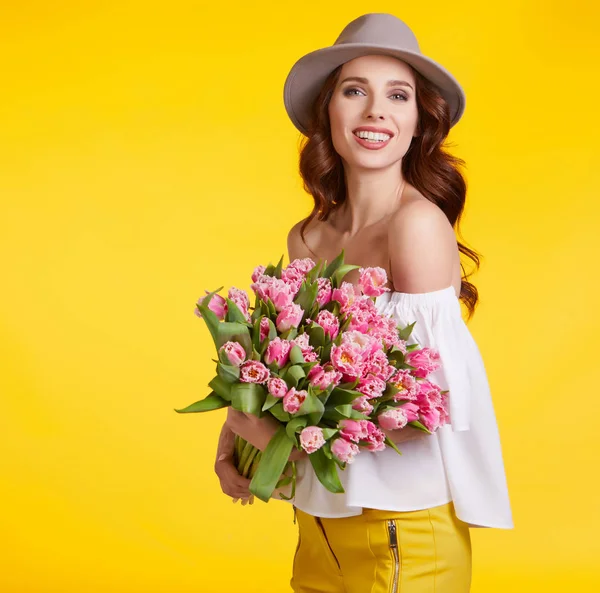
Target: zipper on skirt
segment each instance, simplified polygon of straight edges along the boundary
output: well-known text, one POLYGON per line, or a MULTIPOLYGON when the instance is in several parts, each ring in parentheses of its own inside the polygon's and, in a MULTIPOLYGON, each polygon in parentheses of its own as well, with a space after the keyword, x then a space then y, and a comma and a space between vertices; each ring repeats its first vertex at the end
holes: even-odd
POLYGON ((391 593, 397 593, 398 589, 399 573, 399 554, 398 547, 397 526, 395 520, 389 519, 387 522, 387 526, 390 548, 392 552, 393 560, 393 575, 391 587, 391 593))

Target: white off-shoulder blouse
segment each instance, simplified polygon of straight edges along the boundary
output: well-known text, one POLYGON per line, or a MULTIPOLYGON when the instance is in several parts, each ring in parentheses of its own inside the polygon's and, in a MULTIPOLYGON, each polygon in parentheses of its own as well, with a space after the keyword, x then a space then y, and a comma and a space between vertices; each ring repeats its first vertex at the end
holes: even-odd
POLYGON ((295 496, 290 502, 303 511, 316 516, 331 518, 359 515, 364 508, 398 511, 408 511, 429 508, 452 501, 458 518, 474 527, 512 528, 513 524, 498 429, 485 368, 478 348, 462 317, 460 303, 453 286, 425 293, 386 292, 375 300, 380 313, 391 316, 403 327, 417 321, 408 342, 436 349, 440 354, 442 367, 427 377, 449 393, 450 422, 432 435, 399 444, 402 456, 390 448, 379 452, 362 451, 339 475, 345 490, 344 494, 333 494, 321 485, 306 457, 297 463, 297 480, 295 496))

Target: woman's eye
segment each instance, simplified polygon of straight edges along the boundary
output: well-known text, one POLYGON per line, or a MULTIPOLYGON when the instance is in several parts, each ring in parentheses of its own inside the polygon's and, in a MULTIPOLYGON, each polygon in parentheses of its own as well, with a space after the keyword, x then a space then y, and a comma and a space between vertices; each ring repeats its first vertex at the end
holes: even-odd
MULTIPOLYGON (((360 89, 354 88, 348 88, 342 93, 346 96, 352 96, 356 94, 362 94, 362 90, 361 92, 360 89)), ((407 102, 408 98, 404 93, 398 93, 390 96, 391 98, 395 98, 399 97, 402 100, 407 102)))

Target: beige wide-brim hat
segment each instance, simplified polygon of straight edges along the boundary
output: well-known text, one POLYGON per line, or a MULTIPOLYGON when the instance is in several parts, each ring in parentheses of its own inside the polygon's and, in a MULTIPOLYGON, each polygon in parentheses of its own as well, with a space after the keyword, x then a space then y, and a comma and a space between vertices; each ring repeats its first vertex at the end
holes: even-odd
POLYGON ((313 51, 303 56, 294 64, 287 77, 284 86, 284 104, 289 117, 299 131, 307 135, 310 116, 313 104, 329 74, 337 67, 350 60, 365 55, 380 54, 392 56, 401 59, 437 86, 441 94, 448 103, 450 108, 451 127, 456 124, 464 112, 465 106, 465 94, 461 86, 451 73, 435 61, 421 53, 416 37, 410 28, 402 21, 394 15, 385 13, 370 13, 361 16, 350 22, 342 31, 333 45, 313 51))

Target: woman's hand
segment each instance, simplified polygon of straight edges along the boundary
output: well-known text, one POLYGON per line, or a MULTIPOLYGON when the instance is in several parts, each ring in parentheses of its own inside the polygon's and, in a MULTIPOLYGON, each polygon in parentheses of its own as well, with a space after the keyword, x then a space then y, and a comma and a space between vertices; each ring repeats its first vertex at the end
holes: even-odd
POLYGON ((260 451, 264 451, 271 439, 278 429, 279 424, 275 418, 270 415, 259 417, 239 411, 230 406, 227 409, 227 416, 225 424, 231 431, 250 443, 260 451))
MULTIPOLYGON (((263 452, 279 427, 280 423, 269 414, 259 418, 253 415, 238 411, 229 406, 227 412, 226 426, 233 432, 263 452)), ((295 447, 289 457, 289 461, 297 461, 308 455, 303 450, 295 447)))
POLYGON ((431 436, 431 433, 427 433, 419 429, 413 427, 408 425, 402 429, 394 430, 384 430, 384 432, 393 442, 397 444, 409 441, 423 438, 431 436))
POLYGON ((235 434, 224 424, 221 431, 218 444, 215 464, 214 469, 219 479, 222 490, 225 494, 233 498, 234 504, 238 499, 242 499, 242 504, 253 503, 253 496, 249 490, 250 479, 244 477, 240 475, 233 461, 235 442, 235 434))

